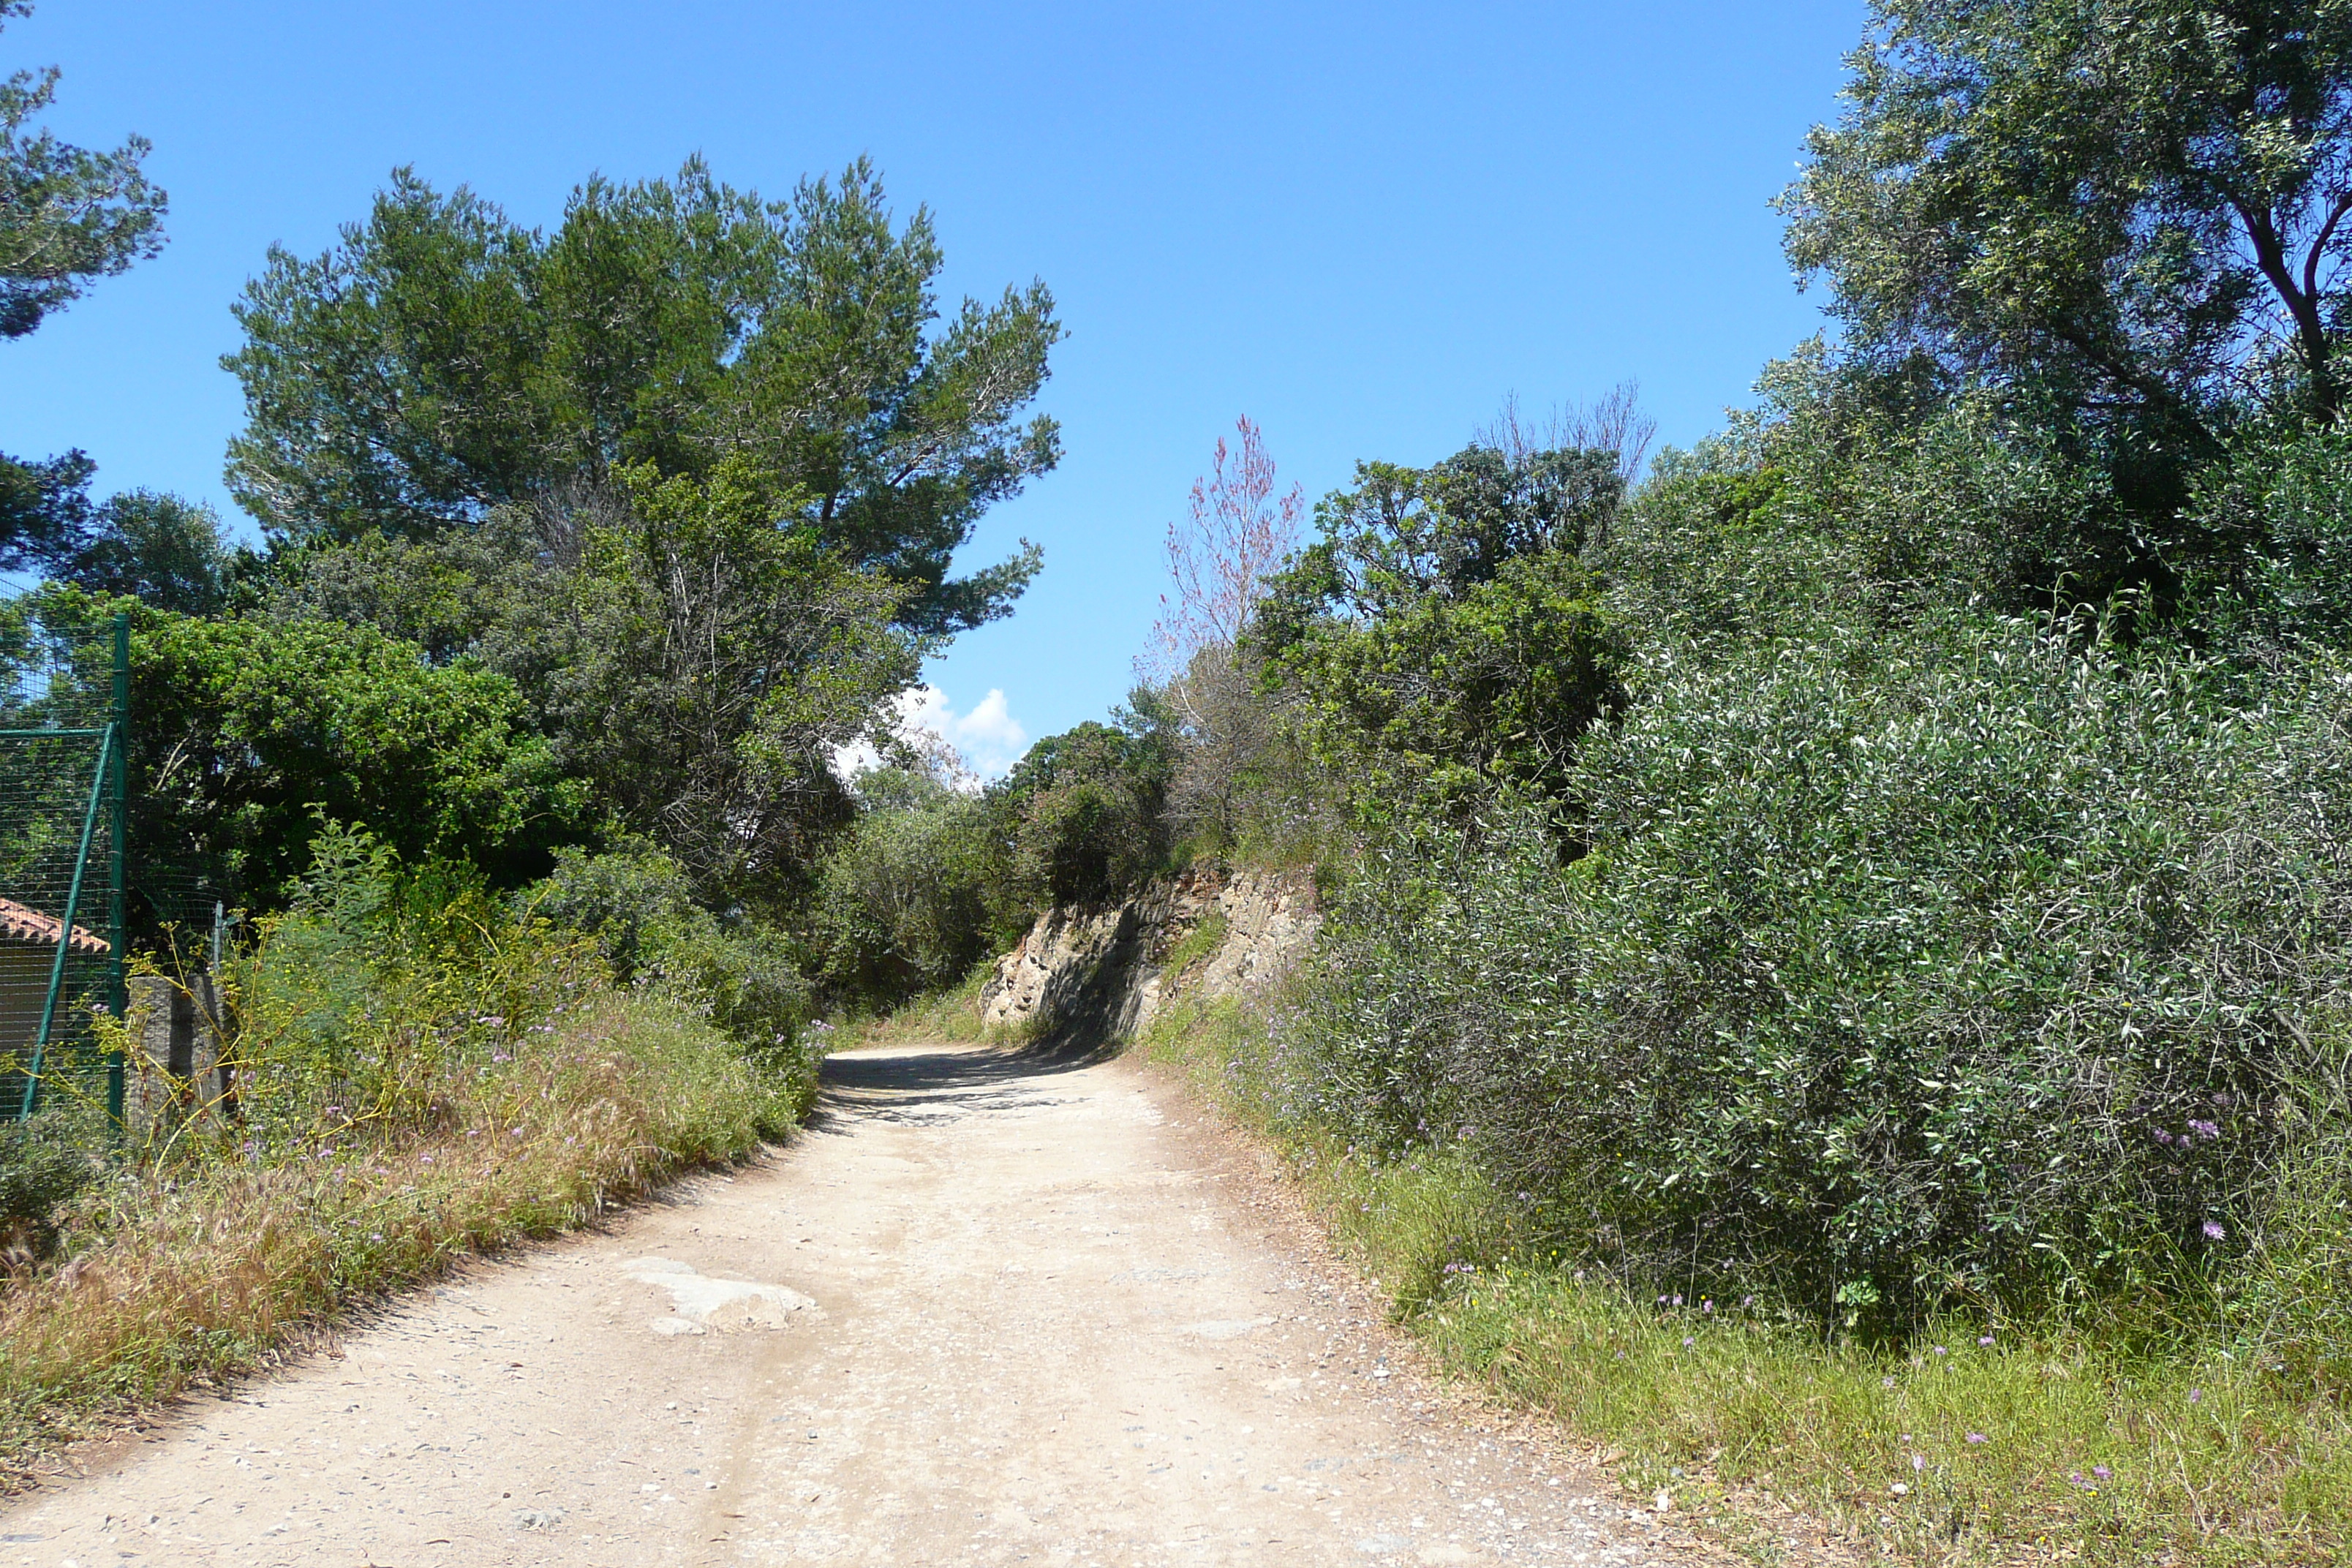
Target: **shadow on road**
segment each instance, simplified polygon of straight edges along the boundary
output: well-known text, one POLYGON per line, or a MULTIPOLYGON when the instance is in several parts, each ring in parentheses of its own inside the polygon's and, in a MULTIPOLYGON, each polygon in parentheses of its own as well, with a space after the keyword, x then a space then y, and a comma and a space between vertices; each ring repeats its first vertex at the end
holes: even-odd
POLYGON ((832 1057, 824 1063, 818 1106, 808 1125, 812 1131, 845 1133, 852 1121, 873 1120, 909 1122, 945 1121, 977 1112, 1037 1107, 1054 1103, 1044 1092, 1053 1077, 1108 1060, 1108 1052, 973 1049, 832 1057))

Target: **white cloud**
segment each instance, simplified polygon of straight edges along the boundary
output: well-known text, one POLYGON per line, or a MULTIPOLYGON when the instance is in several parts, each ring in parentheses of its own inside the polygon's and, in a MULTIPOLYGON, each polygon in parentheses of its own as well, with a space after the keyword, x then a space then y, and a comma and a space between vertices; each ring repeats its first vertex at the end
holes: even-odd
MULTIPOLYGON (((966 713, 957 714, 944 690, 927 684, 899 694, 895 729, 919 750, 940 756, 951 773, 961 775, 973 785, 1003 775, 1025 752, 1029 738, 1024 727, 1011 715, 1003 691, 993 688, 966 713)), ((846 779, 877 764, 879 759, 875 746, 862 742, 835 753, 835 770, 846 779)))

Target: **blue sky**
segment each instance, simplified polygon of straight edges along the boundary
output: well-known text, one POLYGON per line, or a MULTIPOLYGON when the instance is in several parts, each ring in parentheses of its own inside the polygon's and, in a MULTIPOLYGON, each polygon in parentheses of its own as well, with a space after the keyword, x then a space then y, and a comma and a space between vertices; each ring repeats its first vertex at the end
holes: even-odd
POLYGON ((1319 496, 1365 458, 1426 462, 1455 449, 1513 394, 1536 410, 1637 377, 1664 441, 1687 445, 1746 399, 1759 366, 1819 327, 1818 299, 1796 292, 1769 202, 1790 177, 1807 126, 1835 115, 1841 56, 1861 35, 1863 4, 1131 6, 677 4, 182 4, 173 0, 48 0, 0 37, 0 68, 56 62, 66 69, 53 128, 87 145, 142 132, 173 205, 165 255, 95 291, 26 342, 0 345, 0 450, 33 457, 79 445, 99 461, 101 491, 146 485, 226 502, 219 468, 241 402, 217 359, 236 342, 227 307, 273 241, 316 253, 400 163, 444 186, 467 183, 529 223, 551 221, 582 176, 663 174, 698 150, 729 183, 771 192, 871 153, 901 208, 929 205, 946 247, 948 299, 1044 277, 1069 329, 1044 405, 1064 424, 1065 463, 986 521, 971 558, 997 558, 1024 535, 1045 545, 1047 570, 1012 619, 967 636, 931 667, 927 713, 992 772, 1018 742, 1097 715, 1122 696, 1157 606, 1164 530, 1238 414, 1257 419, 1285 477, 1319 496))

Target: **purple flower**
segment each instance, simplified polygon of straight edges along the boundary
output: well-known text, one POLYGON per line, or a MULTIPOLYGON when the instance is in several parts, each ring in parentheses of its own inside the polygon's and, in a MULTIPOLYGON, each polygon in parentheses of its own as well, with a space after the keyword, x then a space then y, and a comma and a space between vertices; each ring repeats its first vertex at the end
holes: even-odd
POLYGON ((2101 1480, 2111 1479, 2113 1473, 2109 1468, 2104 1465, 2094 1465, 2092 1473, 2094 1477, 2101 1480))
POLYGON ((1971 1445, 1981 1445, 1988 1442, 1989 1438, 1984 1433, 1971 1432, 1966 1435, 1966 1441, 1971 1445))
POLYGON ((2209 1240, 2219 1241, 2225 1239, 2227 1234, 2225 1228, 2217 1221, 2210 1219, 2203 1223, 2201 1229, 2203 1234, 2209 1240))
POLYGON ((1703 1313, 1711 1314, 1715 1310, 1711 1300, 1702 1300, 1701 1309, 1703 1313))
POLYGON ((1912 1468, 1915 1472, 1924 1470, 1927 1464, 1923 1455, 1914 1453, 1910 1456, 1912 1468))
POLYGON ((1695 1342, 1691 1336, 1686 1336, 1683 1339, 1682 1343, 1684 1348, 1688 1348, 1692 1347, 1695 1342))
POLYGON ((1750 1294, 1743 1297, 1741 1303, 1742 1308, 1751 1307, 1756 1298, 1750 1294))
POLYGON ((1672 1305, 1678 1308, 1684 1304, 1684 1299, 1681 1294, 1677 1293, 1672 1297, 1672 1305))
POLYGON ((2202 1395, 2201 1389, 2193 1387, 2188 1391, 2188 1402, 2192 1405, 2201 1404, 2202 1395))
POLYGON ((1978 1342, 1980 1347, 1991 1347, 1995 1342, 1995 1337, 1989 1333, 1979 1337, 1978 1342))
POLYGON ((2169 1146, 2173 1141, 2172 1133, 2158 1128, 2152 1132, 2153 1139, 2160 1144, 2169 1146))
POLYGON ((2221 1135, 2221 1131, 2215 1122, 2209 1121, 2191 1120, 2188 1124, 2189 1131, 2200 1138, 2210 1140, 2217 1140, 2221 1135))
POLYGON ((1933 1346, 1933 1353, 1938 1357, 1946 1356, 1948 1352, 1945 1346, 1939 1344, 1933 1346))

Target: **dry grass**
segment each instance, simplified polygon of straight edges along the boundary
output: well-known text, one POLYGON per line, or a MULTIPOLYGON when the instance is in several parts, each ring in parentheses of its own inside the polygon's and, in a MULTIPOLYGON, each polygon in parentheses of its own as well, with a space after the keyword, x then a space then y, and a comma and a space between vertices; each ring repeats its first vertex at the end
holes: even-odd
POLYGON ((460 1258, 563 1230, 691 1165, 742 1156, 760 1143, 760 1129, 803 1109, 774 1103, 782 1093, 698 1018, 649 999, 607 994, 593 999, 500 1068, 452 1068, 425 1130, 343 1139, 266 1165, 224 1156, 174 1167, 169 1179, 130 1173, 81 1202, 68 1218, 65 1266, 11 1282, 0 1296, 0 1480, 21 1484, 57 1447, 193 1386, 261 1366, 311 1341, 350 1307, 438 1276, 460 1258))

